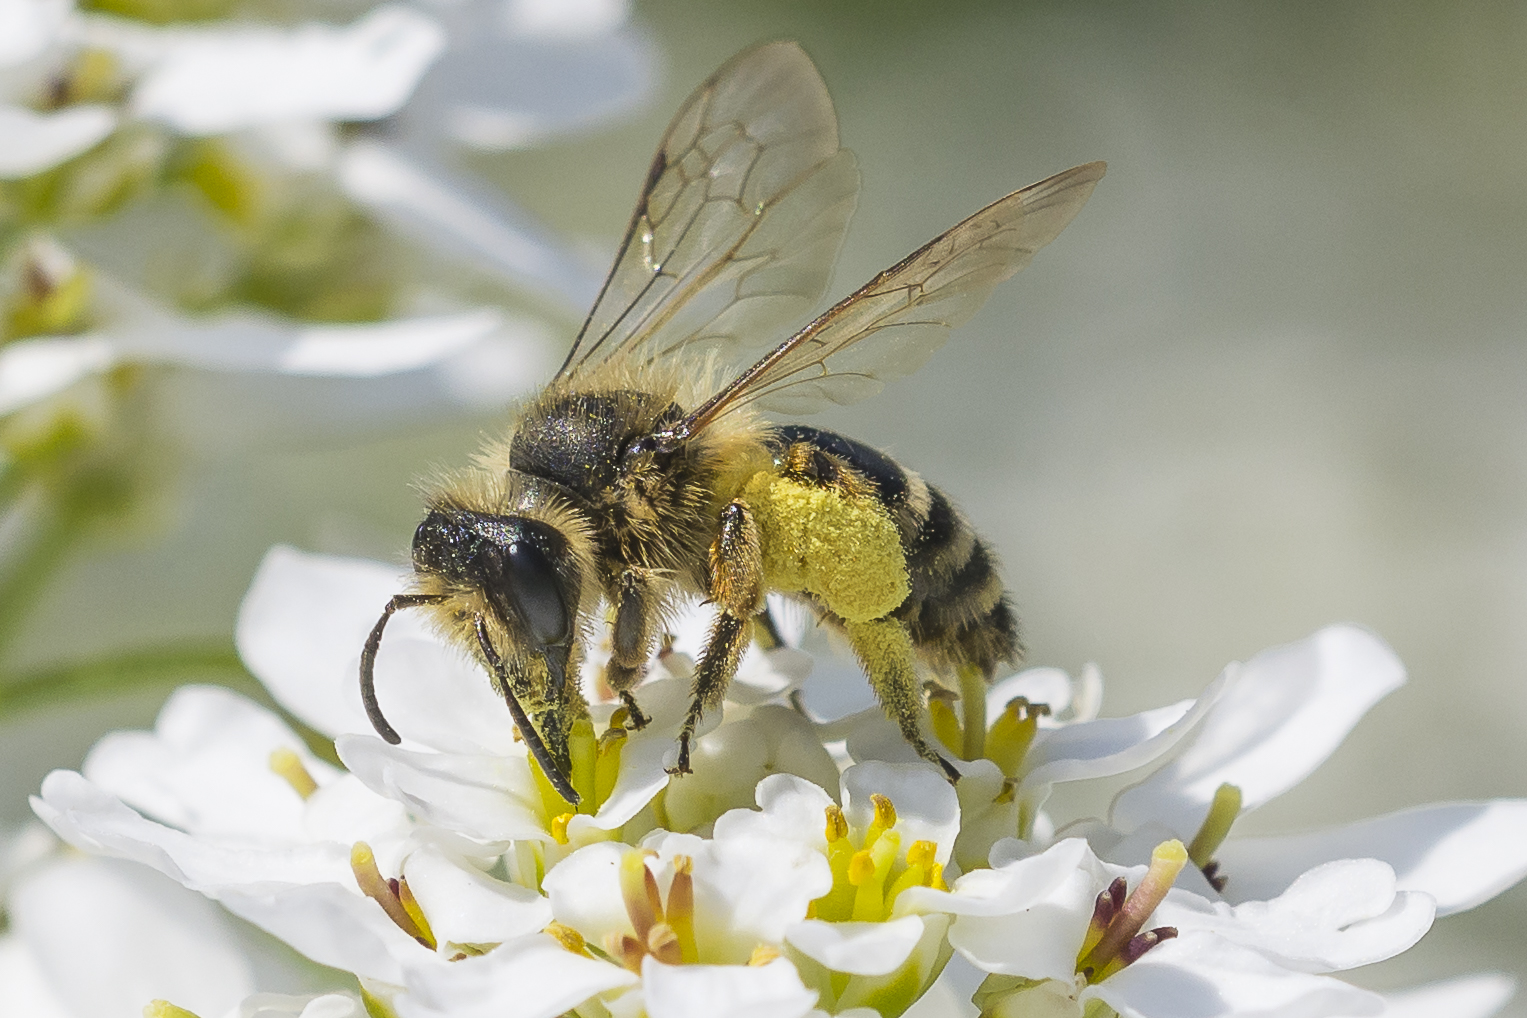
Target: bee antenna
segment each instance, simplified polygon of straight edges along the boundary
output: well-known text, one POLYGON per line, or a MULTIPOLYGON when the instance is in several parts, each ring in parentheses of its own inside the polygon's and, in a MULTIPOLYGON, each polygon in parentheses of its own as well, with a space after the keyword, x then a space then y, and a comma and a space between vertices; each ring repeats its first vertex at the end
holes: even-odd
POLYGON ((385 718, 376 697, 374 679, 374 665, 385 627, 393 614, 398 610, 437 603, 447 599, 442 595, 414 594, 397 594, 388 602, 381 616, 366 639, 361 655, 359 672, 361 696, 367 716, 376 732, 389 744, 398 745, 402 739, 385 718))

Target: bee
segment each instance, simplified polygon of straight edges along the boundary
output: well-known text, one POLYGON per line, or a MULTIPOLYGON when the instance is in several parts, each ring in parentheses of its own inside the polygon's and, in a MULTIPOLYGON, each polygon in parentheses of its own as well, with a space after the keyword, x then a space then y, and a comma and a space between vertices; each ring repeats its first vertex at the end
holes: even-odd
POLYGON ((742 52, 705 81, 679 109, 660 144, 611 271, 557 375, 521 407, 507 434, 487 444, 473 465, 432 485, 412 545, 413 589, 390 599, 363 648, 359 679, 372 726, 390 743, 401 741, 377 704, 372 673, 385 626, 395 611, 416 607, 485 668, 535 761, 567 802, 580 800, 569 779, 569 728, 589 711, 575 676, 600 607, 610 622, 611 655, 603 676, 637 728, 648 723, 634 692, 666 619, 686 598, 707 598, 718 610, 692 677, 692 702, 679 733, 675 774, 689 773, 693 732, 705 712, 717 708, 756 629, 767 631, 766 592, 789 594, 846 635, 883 707, 914 749, 954 780, 959 772, 924 739, 921 673, 990 679, 1020 657, 1018 623, 992 552, 943 493, 871 446, 814 426, 768 424, 760 412, 802 414, 867 398, 892 377, 909 373, 1076 215, 1105 171, 1101 161, 1075 167, 998 200, 907 256, 734 375, 723 369, 750 361, 820 298, 856 204, 860 176, 852 153, 840 147, 835 110, 818 70, 797 44, 781 41, 742 52))

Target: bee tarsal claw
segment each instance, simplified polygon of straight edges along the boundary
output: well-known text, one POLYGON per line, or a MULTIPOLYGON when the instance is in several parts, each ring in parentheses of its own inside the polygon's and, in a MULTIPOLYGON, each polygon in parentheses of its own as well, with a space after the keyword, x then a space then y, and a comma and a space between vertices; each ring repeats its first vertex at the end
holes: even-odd
POLYGON ((630 730, 639 731, 643 729, 649 724, 651 719, 637 705, 634 695, 628 691, 622 691, 619 695, 628 712, 630 725, 630 730))

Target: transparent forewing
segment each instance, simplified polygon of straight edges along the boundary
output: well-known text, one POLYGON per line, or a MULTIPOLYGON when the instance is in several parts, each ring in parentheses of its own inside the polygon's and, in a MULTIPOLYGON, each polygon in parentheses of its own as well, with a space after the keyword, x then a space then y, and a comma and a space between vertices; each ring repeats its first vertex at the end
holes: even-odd
POLYGON ((724 66, 695 92, 676 115, 659 149, 617 260, 560 374, 573 376, 617 355, 642 364, 659 358, 720 350, 722 364, 745 362, 783 329, 809 312, 823 291, 858 195, 858 172, 851 154, 840 148, 835 114, 823 81, 806 54, 794 43, 775 43, 746 52, 724 66))
POLYGON ((879 275, 782 344, 702 406, 674 430, 685 438, 733 408, 747 404, 784 413, 811 413, 829 404, 849 405, 880 391, 886 379, 913 373, 944 342, 950 329, 968 319, 986 300, 996 285, 1027 265, 1037 250, 1055 238, 1078 212, 1105 171, 1105 164, 1097 162, 1072 168, 993 203, 879 275))

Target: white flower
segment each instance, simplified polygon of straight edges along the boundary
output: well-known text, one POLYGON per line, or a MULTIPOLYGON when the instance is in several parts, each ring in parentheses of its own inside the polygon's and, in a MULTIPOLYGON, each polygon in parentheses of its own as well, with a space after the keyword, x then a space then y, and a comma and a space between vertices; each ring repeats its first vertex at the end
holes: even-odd
POLYGON ((0 105, 0 180, 14 180, 40 173, 95 146, 115 129, 118 118, 110 108, 96 104, 84 104, 42 114, 20 106, 0 105))
POLYGON ((387 116, 403 105, 430 64, 444 51, 445 31, 431 19, 410 8, 384 4, 343 29, 311 24, 287 31, 249 28, 175 31, 161 56, 137 83, 130 105, 135 115, 163 121, 181 133, 192 135, 218 134, 258 125, 294 120, 365 121, 387 116))
MULTIPOLYGON (((1244 664, 1227 668, 1225 692, 1170 762, 1114 799, 1108 826, 1084 824, 1067 833, 1085 834, 1106 858, 1133 863, 1165 836, 1192 840, 1214 810, 1217 791, 1228 784, 1238 790, 1238 807, 1220 819, 1226 823, 1293 787, 1323 762, 1374 704, 1405 682, 1404 667, 1386 644, 1364 629, 1333 625, 1298 643, 1265 651, 1244 664)), ((1328 860, 1368 857, 1392 865, 1401 889, 1422 891, 1434 898, 1441 916, 1464 910, 1491 898, 1527 875, 1527 799, 1428 805, 1309 834, 1250 839, 1231 836, 1212 849, 1212 876, 1227 900, 1238 902, 1281 895, 1304 872, 1328 860)))

